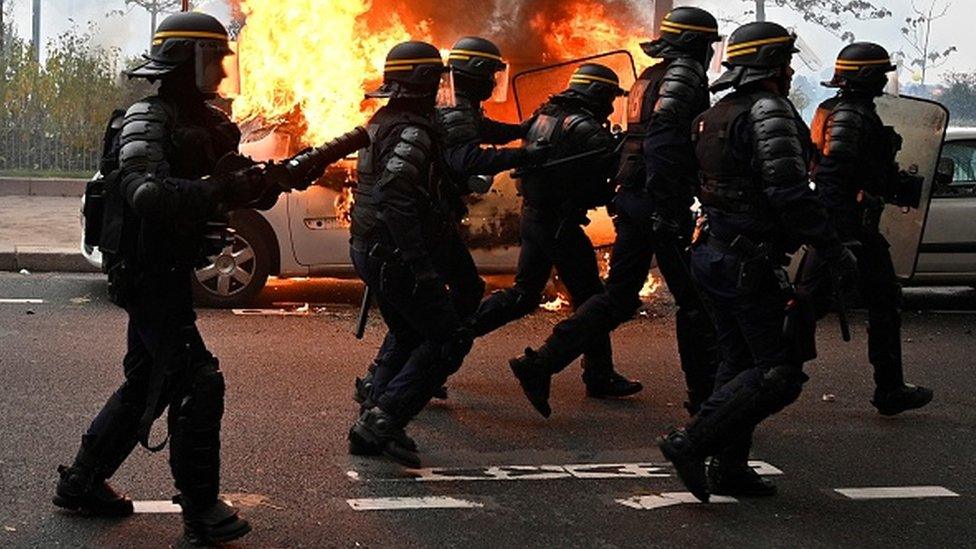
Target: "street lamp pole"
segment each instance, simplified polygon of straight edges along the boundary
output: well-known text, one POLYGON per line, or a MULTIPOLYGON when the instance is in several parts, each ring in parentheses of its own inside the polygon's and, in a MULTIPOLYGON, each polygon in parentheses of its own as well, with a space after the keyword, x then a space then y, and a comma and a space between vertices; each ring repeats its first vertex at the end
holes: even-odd
POLYGON ((182 0, 182 11, 187 12, 185 11, 189 11, 190 7, 189 4, 189 0, 182 0))

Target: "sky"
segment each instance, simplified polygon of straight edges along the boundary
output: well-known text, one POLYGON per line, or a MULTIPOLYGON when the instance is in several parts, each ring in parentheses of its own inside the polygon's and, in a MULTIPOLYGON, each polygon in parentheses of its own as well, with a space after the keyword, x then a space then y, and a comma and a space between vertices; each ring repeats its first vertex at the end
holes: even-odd
MULTIPOLYGON (((70 28, 72 24, 86 25, 89 20, 99 27, 98 39, 101 45, 119 48, 128 55, 137 55, 146 49, 150 32, 149 16, 139 8, 131 8, 126 15, 106 18, 104 14, 111 10, 125 9, 124 0, 42 0, 42 37, 46 40, 70 28)), ((953 45, 959 49, 945 65, 930 72, 929 83, 938 83, 946 72, 976 72, 976 34, 973 30, 972 13, 976 6, 976 0, 949 0, 949 15, 936 23, 933 44, 938 49, 953 45)), ((894 13, 893 17, 878 21, 851 22, 849 28, 856 33, 858 39, 876 41, 893 51, 905 46, 899 29, 905 19, 911 12, 912 0, 876 0, 875 4, 882 4, 894 13)), ((804 22, 800 16, 790 9, 771 7, 766 9, 768 19, 796 29, 799 34, 824 61, 824 71, 828 71, 833 57, 842 45, 838 39, 822 28, 804 22)), ((710 10, 719 18, 747 22, 750 16, 744 13, 753 7, 753 1, 731 0, 676 0, 675 5, 694 5, 710 10)), ((7 4, 13 4, 13 20, 19 34, 27 37, 30 33, 30 16, 31 0, 3 0, 7 4)), ((734 27, 734 23, 722 22, 723 32, 727 35, 734 27)), ((933 0, 913 0, 918 7, 928 6, 933 0)), ((935 0, 940 6, 948 0, 935 0)), ((907 80, 912 75, 905 73, 902 77, 907 80)))

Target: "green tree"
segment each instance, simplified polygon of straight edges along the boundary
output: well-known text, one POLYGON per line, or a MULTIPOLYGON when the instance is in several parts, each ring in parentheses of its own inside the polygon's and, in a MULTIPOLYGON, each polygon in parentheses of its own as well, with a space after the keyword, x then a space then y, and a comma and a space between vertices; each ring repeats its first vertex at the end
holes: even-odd
POLYGON ((949 109, 952 124, 956 126, 976 126, 976 73, 950 73, 944 77, 944 85, 943 92, 937 99, 949 109))
POLYGON ((772 6, 789 8, 799 13, 806 21, 822 27, 836 35, 842 40, 848 42, 853 42, 855 38, 854 33, 844 27, 849 17, 860 20, 881 19, 892 16, 892 12, 883 6, 882 2, 863 0, 742 0, 754 4, 754 13, 757 21, 766 21, 766 7, 772 6))

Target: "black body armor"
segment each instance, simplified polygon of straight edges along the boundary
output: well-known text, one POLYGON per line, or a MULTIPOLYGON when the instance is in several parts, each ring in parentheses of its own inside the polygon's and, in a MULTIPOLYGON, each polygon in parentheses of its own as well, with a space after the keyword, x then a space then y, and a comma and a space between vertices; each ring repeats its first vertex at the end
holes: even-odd
POLYGON ((558 212, 583 211, 607 204, 612 196, 612 189, 608 180, 613 164, 610 154, 614 146, 614 139, 609 130, 607 120, 601 121, 579 101, 567 99, 557 95, 535 113, 534 120, 525 138, 527 142, 547 141, 552 144, 552 152, 549 163, 554 163, 562 159, 591 151, 604 150, 608 153, 606 157, 589 158, 585 161, 568 163, 550 168, 543 167, 527 171, 519 181, 519 189, 526 205, 540 210, 558 212))
POLYGON ((622 186, 649 190, 662 201, 679 202, 685 207, 690 206, 695 192, 697 167, 694 149, 691 142, 689 129, 694 118, 709 107, 708 82, 704 67, 697 61, 689 57, 681 57, 648 68, 634 84, 628 97, 628 128, 622 151, 621 165, 616 177, 616 183, 622 186))

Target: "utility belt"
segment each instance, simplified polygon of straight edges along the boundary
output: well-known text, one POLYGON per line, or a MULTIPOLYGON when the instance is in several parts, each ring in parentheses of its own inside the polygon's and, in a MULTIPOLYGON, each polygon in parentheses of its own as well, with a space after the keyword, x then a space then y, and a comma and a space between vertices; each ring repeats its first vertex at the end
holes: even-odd
POLYGON ((758 242, 740 234, 730 238, 725 235, 716 236, 716 231, 706 226, 697 231, 693 246, 706 245, 719 252, 739 256, 739 262, 736 287, 741 290, 754 291, 759 289, 763 276, 771 273, 774 277, 780 291, 789 296, 794 294, 793 287, 785 268, 788 263, 786 255, 777 252, 773 244, 768 242, 758 242))
POLYGON ((747 213, 758 212, 761 208, 763 195, 760 190, 754 189, 755 181, 750 178, 731 178, 720 181, 704 179, 701 183, 700 194, 702 205, 713 207, 729 213, 747 213))

